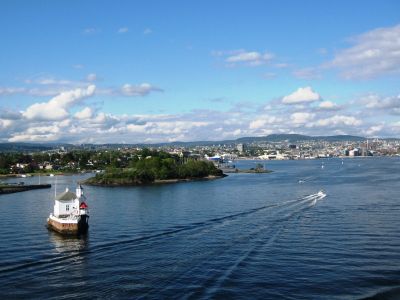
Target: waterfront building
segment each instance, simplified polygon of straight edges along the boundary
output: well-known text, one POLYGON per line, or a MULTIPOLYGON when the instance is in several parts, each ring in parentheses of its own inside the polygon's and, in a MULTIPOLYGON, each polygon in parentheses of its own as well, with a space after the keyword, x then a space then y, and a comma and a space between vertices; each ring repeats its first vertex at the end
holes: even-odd
POLYGON ((240 153, 244 153, 247 149, 247 145, 243 143, 238 143, 236 147, 237 149, 240 153))
POLYGON ((88 228, 88 221, 89 217, 88 212, 88 207, 85 201, 86 199, 83 193, 83 189, 79 184, 76 189, 76 193, 71 192, 68 188, 62 193, 55 198, 54 209, 47 220, 48 228, 58 232, 62 234, 77 234, 86 232, 88 228))

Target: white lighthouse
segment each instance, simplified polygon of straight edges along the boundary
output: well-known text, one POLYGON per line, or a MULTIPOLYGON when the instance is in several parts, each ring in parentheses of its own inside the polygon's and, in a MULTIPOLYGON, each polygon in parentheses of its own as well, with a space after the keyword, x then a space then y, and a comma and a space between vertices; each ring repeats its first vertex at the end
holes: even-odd
POLYGON ((48 227, 60 233, 65 234, 77 234, 86 232, 88 228, 88 222, 89 216, 88 211, 88 207, 85 201, 87 199, 84 195, 82 186, 78 185, 76 189, 76 193, 71 192, 68 188, 62 193, 55 198, 54 208, 53 213, 51 213, 47 221, 48 227))

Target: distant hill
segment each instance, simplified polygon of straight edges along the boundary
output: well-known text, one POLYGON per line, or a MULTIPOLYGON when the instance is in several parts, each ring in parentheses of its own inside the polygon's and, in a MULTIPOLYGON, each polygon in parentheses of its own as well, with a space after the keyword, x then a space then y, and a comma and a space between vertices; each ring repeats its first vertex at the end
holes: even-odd
MULTIPOLYGON (((123 147, 132 146, 147 147, 174 146, 180 146, 184 147, 199 146, 222 145, 228 145, 233 144, 244 143, 248 144, 258 142, 286 142, 292 143, 308 141, 314 140, 315 141, 323 141, 332 142, 349 141, 353 142, 358 141, 363 141, 367 139, 364 137, 348 135, 322 136, 311 136, 296 134, 270 134, 272 135, 257 137, 244 137, 233 140, 201 141, 196 141, 186 142, 178 141, 166 143, 148 144, 123 145, 119 144, 118 146, 123 147)), ((113 145, 115 148, 116 144, 113 145)))
POLYGON ((337 135, 333 136, 318 136, 317 138, 321 140, 330 141, 328 142, 343 141, 366 141, 367 139, 368 138, 358 136, 346 135, 337 135))
POLYGON ((323 136, 309 136, 297 134, 271 134, 271 135, 260 137, 246 137, 240 138, 235 141, 238 143, 249 143, 265 141, 266 142, 279 142, 286 141, 292 143, 305 141, 309 141, 313 140, 333 142, 338 141, 363 141, 367 138, 357 136, 347 135, 323 136))
POLYGON ((5 143, 0 143, 0 152, 29 152, 46 151, 59 148, 59 147, 64 146, 70 147, 72 146, 68 144, 54 143, 34 143, 14 142, 9 142, 5 143))
POLYGON ((312 137, 298 134, 271 134, 271 135, 260 137, 243 137, 236 140, 236 142, 241 143, 249 143, 265 141, 268 142, 276 142, 287 141, 291 142, 302 141, 312 140, 313 138, 312 137))
MULTIPOLYGON (((187 147, 200 146, 223 145, 232 145, 240 143, 244 143, 249 144, 257 142, 282 142, 295 143, 307 141, 316 141, 339 142, 347 141, 352 142, 357 142, 366 141, 365 137, 349 135, 319 136, 311 136, 296 134, 272 134, 267 136, 255 137, 243 137, 233 140, 207 141, 197 141, 185 142, 179 141, 166 143, 148 144, 141 143, 133 144, 121 144, 117 143, 113 144, 86 144, 76 145, 61 143, 0 143, 0 152, 10 152, 14 151, 19 152, 30 152, 51 150, 59 148, 63 145, 67 150, 74 149, 112 149, 128 147, 158 147, 165 146, 163 147, 174 146, 187 147)), ((399 139, 392 138, 389 140, 397 140, 399 139)))
POLYGON ((22 152, 37 151, 51 150, 53 147, 48 145, 49 144, 40 144, 28 143, 24 143, 20 142, 22 143, 0 143, 0 152, 22 152))

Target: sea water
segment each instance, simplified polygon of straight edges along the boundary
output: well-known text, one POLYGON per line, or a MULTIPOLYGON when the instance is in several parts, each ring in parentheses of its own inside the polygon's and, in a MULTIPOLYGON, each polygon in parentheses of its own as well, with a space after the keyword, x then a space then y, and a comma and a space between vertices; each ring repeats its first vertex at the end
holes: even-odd
MULTIPOLYGON (((399 296, 400 276, 400 158, 355 158, 348 159, 326 159, 321 169, 321 160, 280 161, 267 161, 266 166, 273 173, 261 174, 231 174, 224 179, 149 186, 110 188, 84 186, 90 212, 89 235, 77 238, 66 238, 45 229, 46 218, 53 209, 55 182, 59 193, 67 187, 74 189, 78 181, 91 175, 41 177, 41 183, 52 183, 52 189, 38 190, 0 196, 0 298, 39 299, 103 298, 126 299, 146 298, 223 299, 356 299, 378 295, 382 297, 399 296)), ((240 161, 234 163, 241 168, 253 168, 258 161, 240 161)), ((36 183, 37 177, 7 180, 10 182, 36 183)))

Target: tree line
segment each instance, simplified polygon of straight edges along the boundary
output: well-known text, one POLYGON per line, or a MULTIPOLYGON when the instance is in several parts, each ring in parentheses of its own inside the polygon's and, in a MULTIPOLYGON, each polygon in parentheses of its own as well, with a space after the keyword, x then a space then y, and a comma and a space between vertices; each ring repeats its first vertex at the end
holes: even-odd
POLYGON ((222 171, 215 167, 213 163, 211 162, 201 160, 189 159, 184 160, 178 156, 161 151, 152 151, 145 149, 133 156, 127 167, 123 168, 110 167, 106 169, 104 173, 98 174, 88 182, 100 184, 133 184, 150 183, 156 180, 179 179, 202 178, 210 175, 219 176, 223 176, 222 171))

